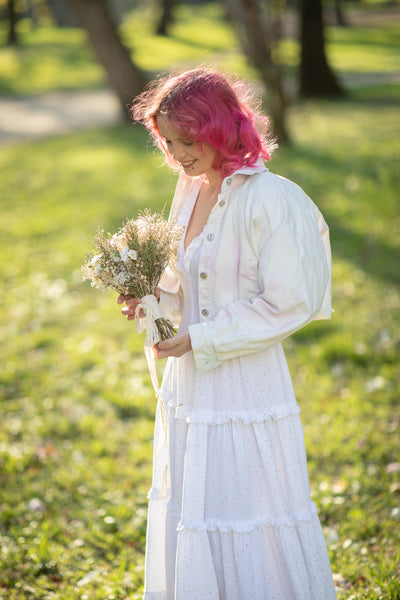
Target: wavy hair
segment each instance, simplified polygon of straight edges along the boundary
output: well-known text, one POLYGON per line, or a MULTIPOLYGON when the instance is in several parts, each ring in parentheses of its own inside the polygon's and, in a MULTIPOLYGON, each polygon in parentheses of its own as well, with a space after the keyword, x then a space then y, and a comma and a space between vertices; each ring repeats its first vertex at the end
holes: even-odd
POLYGON ((199 68, 176 74, 164 75, 149 84, 145 90, 134 101, 130 110, 134 121, 143 123, 150 132, 155 142, 165 155, 167 164, 174 169, 180 169, 181 165, 170 154, 158 129, 157 115, 166 115, 184 138, 194 140, 199 143, 208 142, 216 150, 213 167, 223 178, 244 166, 254 166, 259 158, 269 160, 276 144, 270 135, 269 120, 259 109, 259 103, 255 104, 255 95, 249 86, 240 81, 229 79, 226 75, 211 68, 199 68))

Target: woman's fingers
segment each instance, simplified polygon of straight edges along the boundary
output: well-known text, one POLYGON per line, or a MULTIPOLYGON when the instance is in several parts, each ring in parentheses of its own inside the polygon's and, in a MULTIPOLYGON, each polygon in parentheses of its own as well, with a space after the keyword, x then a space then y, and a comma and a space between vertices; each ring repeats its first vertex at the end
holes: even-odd
POLYGON ((128 320, 132 320, 135 316, 135 309, 134 309, 130 307, 125 307, 121 309, 121 311, 122 315, 126 316, 128 320))
POLYGON ((166 358, 170 356, 179 357, 191 350, 191 341, 190 336, 188 332, 183 332, 178 334, 172 338, 159 342, 153 349, 154 355, 158 359, 166 358))
MULTIPOLYGON (((129 296, 119 295, 118 300, 117 298, 117 303, 120 304, 126 303, 125 307, 121 309, 121 313, 126 316, 128 320, 132 320, 136 317, 135 312, 137 307, 140 303, 142 299, 129 296)), ((141 308, 139 312, 139 317, 143 317, 144 314, 141 308)))

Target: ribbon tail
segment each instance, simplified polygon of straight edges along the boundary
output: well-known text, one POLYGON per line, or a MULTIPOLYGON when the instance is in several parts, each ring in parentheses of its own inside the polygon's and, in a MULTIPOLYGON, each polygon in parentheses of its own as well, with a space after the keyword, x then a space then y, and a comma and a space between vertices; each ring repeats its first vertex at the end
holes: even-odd
MULTIPOLYGON (((151 379, 157 400, 161 418, 163 432, 164 434, 164 440, 160 439, 155 452, 157 457, 165 439, 166 450, 169 454, 169 428, 167 412, 159 389, 158 377, 157 374, 154 355, 151 347, 145 345, 145 354, 151 379)), ((168 480, 168 458, 163 470, 163 476, 162 485, 160 491, 160 498, 165 498, 168 480)))
POLYGON ((152 350, 153 346, 159 342, 160 338, 156 320, 162 317, 162 312, 155 296, 150 294, 142 298, 140 303, 136 308, 135 314, 137 315, 136 322, 136 326, 139 332, 143 327, 143 321, 138 316, 141 308, 146 316, 146 327, 145 354, 151 379, 157 400, 161 419, 164 438, 160 440, 155 452, 157 456, 160 452, 161 447, 165 440, 166 452, 166 457, 163 472, 163 478, 160 493, 160 498, 165 498, 168 480, 169 433, 169 428, 167 412, 160 393, 154 355, 152 350))

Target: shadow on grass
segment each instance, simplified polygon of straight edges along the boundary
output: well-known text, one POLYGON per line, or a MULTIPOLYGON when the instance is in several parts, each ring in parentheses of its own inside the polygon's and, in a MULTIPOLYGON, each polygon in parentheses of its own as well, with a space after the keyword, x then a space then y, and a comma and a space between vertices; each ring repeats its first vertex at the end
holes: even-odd
POLYGON ((383 30, 371 30, 371 28, 354 26, 351 30, 351 37, 348 36, 348 30, 335 30, 335 44, 344 48, 353 46, 359 48, 363 46, 370 48, 375 47, 381 49, 389 49, 394 51, 398 50, 400 37, 398 28, 393 30, 387 27, 383 30))
POLYGON ((398 249, 386 242, 379 240, 367 234, 363 235, 356 232, 347 227, 334 217, 325 211, 326 218, 330 226, 332 246, 333 253, 349 261, 353 262, 356 266, 375 278, 396 285, 400 285, 400 272, 398 267, 400 260, 400 253, 398 249))

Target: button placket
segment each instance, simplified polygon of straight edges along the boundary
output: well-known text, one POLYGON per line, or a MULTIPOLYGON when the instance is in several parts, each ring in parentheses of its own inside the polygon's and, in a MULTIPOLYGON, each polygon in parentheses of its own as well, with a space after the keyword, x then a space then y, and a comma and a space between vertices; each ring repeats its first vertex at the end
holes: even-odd
MULTIPOLYGON (((199 272, 199 277, 202 283, 199 287, 199 296, 200 314, 203 319, 207 319, 211 313, 211 308, 212 267, 214 259, 215 245, 210 243, 203 245, 200 257, 199 272)), ((218 235, 223 217, 223 211, 213 210, 210 215, 206 229, 205 241, 209 242, 213 242, 218 235)), ((225 199, 229 192, 227 189, 220 196, 217 206, 222 208, 227 204, 227 200, 225 199)), ((232 180, 229 178, 225 181, 225 185, 230 185, 232 180)))

